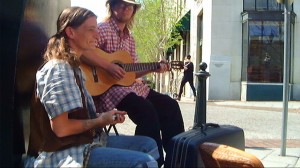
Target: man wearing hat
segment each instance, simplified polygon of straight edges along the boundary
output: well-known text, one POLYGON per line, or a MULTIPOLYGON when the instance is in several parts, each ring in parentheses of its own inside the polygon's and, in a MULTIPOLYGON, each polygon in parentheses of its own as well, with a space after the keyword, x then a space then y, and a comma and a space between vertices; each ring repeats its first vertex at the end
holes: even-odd
MULTIPOLYGON (((161 157, 158 160, 159 166, 162 166, 164 161, 163 154, 163 148, 168 151, 169 142, 172 137, 184 131, 184 127, 182 115, 177 101, 166 95, 157 92, 151 89, 146 85, 140 82, 134 82, 131 86, 127 87, 115 85, 101 95, 93 97, 97 112, 101 112, 108 111, 115 108, 126 111, 129 117, 136 125, 135 134, 148 136, 154 139, 157 143, 161 157)), ((104 22, 98 24, 98 28, 99 38, 97 42, 97 47, 108 53, 113 53, 119 50, 125 50, 130 54, 134 63, 138 63, 138 58, 135 46, 135 41, 130 31, 133 26, 134 17, 137 11, 141 8, 141 4, 133 0, 107 0, 106 5, 108 9, 108 15, 104 21, 104 22)), ((104 69, 114 78, 119 80, 123 78, 126 72, 119 66, 98 57, 96 52, 94 50, 93 52, 85 53, 84 56, 89 62, 92 62, 104 69)), ((149 73, 156 72, 164 72, 167 70, 167 66, 160 61, 160 67, 155 70, 140 71, 136 72, 136 78, 139 78, 149 73)))

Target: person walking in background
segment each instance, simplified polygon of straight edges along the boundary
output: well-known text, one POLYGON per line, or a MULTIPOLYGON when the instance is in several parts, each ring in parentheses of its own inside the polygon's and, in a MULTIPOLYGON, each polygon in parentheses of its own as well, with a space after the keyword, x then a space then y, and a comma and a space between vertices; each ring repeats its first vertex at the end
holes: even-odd
POLYGON ((36 74, 36 88, 30 114, 30 137, 27 155, 37 157, 26 163, 27 167, 137 167, 158 167, 156 160, 159 156, 156 143, 153 139, 145 136, 107 136, 101 129, 107 125, 112 124, 123 123, 125 119, 126 111, 111 110, 100 114, 96 114, 96 110, 91 96, 88 92, 84 84, 84 78, 80 67, 80 57, 84 51, 88 50, 95 49, 95 43, 98 37, 96 15, 92 12, 84 8, 76 7, 70 7, 62 11, 57 21, 57 33, 50 38, 44 55, 45 63, 36 74))
POLYGON ((183 88, 188 81, 193 92, 194 98, 194 102, 196 98, 196 90, 193 83, 193 79, 194 73, 193 75, 194 66, 190 59, 191 59, 191 56, 189 55, 188 54, 185 58, 184 69, 184 73, 180 86, 180 88, 177 100, 179 101, 181 100, 181 96, 183 92, 183 88))
MULTIPOLYGON (((166 95, 157 92, 141 82, 134 82, 132 85, 124 87, 125 86, 114 85, 101 95, 93 97, 98 112, 104 112, 115 108, 126 111, 129 117, 136 125, 135 135, 142 135, 151 137, 155 140, 158 146, 160 157, 158 161, 159 166, 163 166, 164 160, 163 148, 168 152, 169 143, 172 137, 180 133, 184 132, 184 126, 181 111, 177 101, 166 95)), ((109 14, 106 20, 102 23, 98 23, 99 39, 97 44, 100 49, 108 53, 113 53, 119 50, 123 50, 128 51, 134 64, 138 62, 138 57, 136 52, 135 41, 130 31, 133 26, 134 17, 136 13, 142 5, 134 0, 108 0, 106 4, 109 14)), ((126 72, 119 66, 109 62, 97 55, 96 51, 91 51, 84 53, 84 57, 87 63, 91 62, 97 65, 107 72, 116 79, 122 79, 126 72)), ((136 71, 136 78, 139 78, 147 74, 155 72, 165 72, 168 68, 165 63, 161 62, 159 67, 155 70, 136 71)))

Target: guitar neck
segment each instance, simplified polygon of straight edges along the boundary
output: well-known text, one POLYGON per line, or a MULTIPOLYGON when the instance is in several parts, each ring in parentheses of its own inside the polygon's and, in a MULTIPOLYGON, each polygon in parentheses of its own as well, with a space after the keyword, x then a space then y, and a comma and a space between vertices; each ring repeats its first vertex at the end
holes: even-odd
POLYGON ((131 63, 123 64, 121 65, 126 72, 142 71, 153 70, 159 69, 160 68, 160 64, 157 62, 152 62, 150 63, 131 63))

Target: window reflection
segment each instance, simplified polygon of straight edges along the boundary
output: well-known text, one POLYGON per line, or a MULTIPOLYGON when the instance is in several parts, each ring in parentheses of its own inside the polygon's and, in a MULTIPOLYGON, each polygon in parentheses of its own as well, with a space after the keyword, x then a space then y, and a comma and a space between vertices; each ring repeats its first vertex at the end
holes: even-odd
POLYGON ((269 3, 268 7, 269 5, 269 10, 274 11, 280 10, 284 10, 283 7, 284 6, 276 2, 278 1, 275 0, 269 0, 268 5, 269 3))
POLYGON ((254 11, 255 9, 255 0, 244 0, 244 12, 245 10, 250 11, 254 11))
POLYGON ((268 8, 267 4, 267 0, 260 0, 256 1, 256 10, 259 10, 257 11, 262 10, 267 10, 268 8))
POLYGON ((247 76, 247 80, 251 82, 275 82, 281 83, 283 79, 283 54, 284 41, 283 26, 283 22, 279 21, 280 22, 270 21, 249 21, 249 52, 248 59, 247 76))
POLYGON ((283 5, 282 5, 279 3, 277 3, 277 0, 244 0, 244 11, 275 11, 279 11, 283 10, 283 5))

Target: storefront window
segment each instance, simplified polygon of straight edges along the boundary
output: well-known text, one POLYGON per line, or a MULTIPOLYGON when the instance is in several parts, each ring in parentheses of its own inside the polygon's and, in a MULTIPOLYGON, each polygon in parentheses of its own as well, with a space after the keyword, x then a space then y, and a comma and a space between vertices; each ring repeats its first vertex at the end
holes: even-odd
MULTIPOLYGON (((242 14, 243 20, 243 46, 242 73, 242 80, 247 82, 268 83, 283 83, 284 49, 284 19, 283 15, 284 9, 284 5, 276 2, 278 0, 243 0, 244 4, 244 10, 242 14)), ((295 17, 294 12, 291 18, 292 26, 294 23, 295 17)), ((292 12, 293 10, 293 4, 292 6, 292 12)))
POLYGON ((283 5, 279 3, 277 3, 277 0, 244 0, 244 11, 279 11, 283 10, 283 5))
POLYGON ((283 79, 283 70, 284 42, 283 25, 283 21, 249 21, 249 42, 247 74, 247 81, 252 82, 263 82, 282 83, 283 79))
POLYGON ((262 10, 267 10, 268 8, 268 3, 267 2, 269 1, 265 0, 260 0, 256 1, 256 10, 259 10, 257 11, 262 10))
POLYGON ((275 0, 271 0, 270 2, 269 0, 268 7, 269 11, 278 11, 279 10, 283 11, 284 9, 283 10, 284 5, 282 4, 277 3, 277 1, 275 0))
POLYGON ((243 2, 244 6, 244 11, 255 11, 256 7, 255 9, 255 0, 244 0, 244 4, 243 2))

